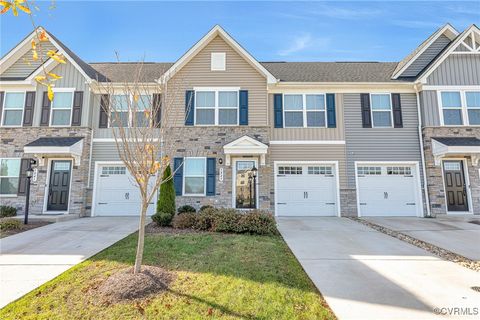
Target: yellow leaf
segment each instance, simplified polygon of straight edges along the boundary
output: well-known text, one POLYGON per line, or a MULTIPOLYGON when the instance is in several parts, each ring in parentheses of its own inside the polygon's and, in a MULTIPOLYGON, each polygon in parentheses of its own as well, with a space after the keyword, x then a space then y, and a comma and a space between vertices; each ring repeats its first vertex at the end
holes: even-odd
POLYGON ((38 60, 38 54, 36 50, 31 50, 33 51, 33 55, 32 58, 34 61, 38 60))
POLYGON ((4 7, 0 12, 0 14, 6 13, 10 8, 11 10, 11 5, 13 5, 9 2, 5 1, 0 1, 0 5, 4 7))
POLYGON ((16 7, 14 6, 16 5, 13 5, 11 6, 12 10, 14 16, 18 16, 18 12, 16 7))
POLYGON ((34 79, 38 82, 41 82, 46 80, 46 77, 44 76, 38 75, 40 76, 36 76, 34 79))
POLYGON ((150 111, 146 109, 144 111, 145 118, 148 119, 150 118, 150 111))
POLYGON ((44 41, 48 41, 48 38, 45 31, 43 30, 42 30, 39 35, 39 40, 43 42, 44 41))
POLYGON ((29 10, 28 6, 25 6, 20 4, 25 2, 20 0, 15 0, 14 5, 19 9, 28 14, 31 14, 30 8, 29 10))
POLYGON ((48 56, 58 62, 64 64, 66 63, 63 56, 64 55, 58 54, 53 50, 49 50, 47 53, 48 56))
POLYGON ((62 79, 62 76, 60 76, 54 73, 50 72, 47 74, 55 80, 62 79))
POLYGON ((133 97, 134 101, 137 102, 138 102, 139 98, 139 95, 138 94, 134 94, 133 97))
POLYGON ((54 95, 54 93, 51 85, 50 84, 47 86, 48 94, 47 92, 48 98, 51 101, 53 101, 54 95))
POLYGON ((34 39, 32 39, 31 44, 32 49, 35 50, 36 50, 36 43, 34 39))

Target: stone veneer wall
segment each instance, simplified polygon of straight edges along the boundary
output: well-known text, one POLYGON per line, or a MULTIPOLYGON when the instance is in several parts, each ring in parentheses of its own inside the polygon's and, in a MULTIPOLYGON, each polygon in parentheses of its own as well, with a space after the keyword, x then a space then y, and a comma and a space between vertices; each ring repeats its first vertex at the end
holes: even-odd
MULTIPOLYGON (((88 175, 90 147, 91 139, 91 129, 83 127, 75 128, 25 127, 19 128, 0 128, 0 157, 16 157, 14 158, 30 157, 34 155, 24 155, 23 151, 23 147, 27 144, 41 137, 64 137, 69 136, 80 137, 84 137, 83 144, 83 151, 80 165, 78 166, 73 163, 71 180, 72 179, 70 194, 69 213, 84 216, 89 214, 86 210, 86 195, 88 175)), ((44 205, 45 193, 47 181, 47 168, 48 162, 46 158, 43 166, 37 166, 38 169, 37 180, 31 183, 30 204, 30 214, 42 214, 44 205)), ((25 196, 17 196, 13 197, 4 197, 0 198, 2 204, 11 205, 18 208, 18 214, 23 214, 25 203, 25 196)))
MULTIPOLYGON (((442 170, 440 165, 435 165, 431 147, 432 145, 432 137, 476 137, 480 139, 480 131, 478 128, 466 127, 425 127, 422 133, 424 142, 424 146, 426 167, 428 190, 432 215, 442 214, 446 214, 446 208, 445 193, 443 179, 442 170)), ((480 166, 473 166, 470 157, 466 157, 468 176, 470 184, 470 190, 472 201, 469 205, 473 210, 474 214, 480 214, 480 166)))
MULTIPOLYGON (((177 207, 187 204, 194 206, 198 209, 203 205, 212 205, 218 207, 232 207, 232 175, 233 157, 230 166, 226 166, 226 158, 223 150, 223 146, 245 135, 247 135, 266 144, 269 143, 270 131, 268 127, 254 127, 250 126, 242 127, 216 127, 179 127, 169 130, 165 143, 168 155, 172 158, 172 164, 174 157, 213 157, 217 158, 216 165, 216 196, 206 197, 198 197, 176 196, 176 203, 177 207), (223 168, 223 181, 219 181, 219 170, 223 168), (167 146, 175 144, 176 148, 169 150, 167 146), (221 165, 219 162, 220 158, 224 161, 221 165)), ((273 177, 272 169, 268 160, 269 155, 267 153, 267 160, 265 165, 260 165, 260 159, 256 157, 258 161, 258 175, 259 209, 274 210, 271 205, 270 184, 273 177)))

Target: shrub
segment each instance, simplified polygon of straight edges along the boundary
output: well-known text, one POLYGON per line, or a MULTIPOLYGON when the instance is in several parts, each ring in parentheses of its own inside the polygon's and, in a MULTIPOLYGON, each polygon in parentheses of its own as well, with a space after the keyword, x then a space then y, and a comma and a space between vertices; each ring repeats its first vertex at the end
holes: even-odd
POLYGON ((17 216, 16 215, 17 213, 17 209, 14 207, 6 205, 1 205, 0 208, 0 218, 9 217, 17 216))
POLYGON ((212 208, 208 208, 198 213, 195 222, 194 229, 206 231, 211 229, 215 219, 218 212, 218 209, 212 208))
POLYGON ((196 211, 197 210, 193 207, 189 205, 184 205, 180 207, 179 207, 177 212, 179 213, 177 214, 188 213, 195 213, 196 211))
POLYGON ((0 221, 0 230, 4 231, 6 230, 10 230, 19 229, 21 225, 21 221, 17 219, 13 219, 12 218, 8 219, 5 219, 0 221))
POLYGON ((207 209, 211 209, 215 208, 211 205, 203 205, 199 210, 199 212, 203 211, 207 209))
POLYGON ((187 212, 182 214, 174 216, 172 223, 173 228, 180 229, 185 229, 192 228, 194 227, 196 222, 197 214, 189 212, 187 212))
POLYGON ((176 207, 175 202, 175 192, 173 179, 170 166, 169 164, 164 171, 162 180, 166 182, 161 184, 160 189, 159 197, 157 203, 157 208, 156 212, 170 213, 172 217, 174 216, 176 207))
POLYGON ((171 213, 165 212, 159 212, 153 215, 152 214, 152 219, 158 226, 165 227, 170 226, 172 222, 173 217, 171 213))
POLYGON ((278 232, 274 218, 270 213, 257 210, 253 210, 241 216, 239 223, 239 232, 243 233, 247 233, 263 235, 274 235, 278 234, 278 232))
POLYGON ((240 224, 242 214, 234 209, 218 209, 212 217, 211 227, 210 230, 216 232, 237 233, 241 231, 240 227, 239 222, 240 224))

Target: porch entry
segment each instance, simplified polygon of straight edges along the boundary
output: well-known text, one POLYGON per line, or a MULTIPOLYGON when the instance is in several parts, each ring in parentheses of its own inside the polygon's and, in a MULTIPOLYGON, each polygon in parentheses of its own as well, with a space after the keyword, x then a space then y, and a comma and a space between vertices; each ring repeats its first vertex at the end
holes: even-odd
POLYGON ((443 167, 445 186, 445 191, 448 211, 456 211, 465 212, 469 210, 467 196, 467 192, 463 162, 464 161, 458 160, 450 160, 446 161, 443 161, 443 167))
POLYGON ((236 160, 235 163, 233 175, 234 175, 234 201, 236 209, 253 209, 257 208, 257 195, 258 173, 255 160, 236 160))
POLYGON ((70 188, 71 170, 71 160, 52 160, 50 173, 48 193, 47 207, 47 211, 68 211, 68 204, 70 188))

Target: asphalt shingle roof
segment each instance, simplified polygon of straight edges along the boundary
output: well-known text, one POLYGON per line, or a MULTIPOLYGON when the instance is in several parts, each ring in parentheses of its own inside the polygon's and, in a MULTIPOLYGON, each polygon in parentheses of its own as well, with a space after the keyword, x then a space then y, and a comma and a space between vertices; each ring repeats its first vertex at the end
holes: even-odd
POLYGON ((26 144, 26 146, 42 147, 49 146, 59 146, 57 147, 71 146, 84 138, 82 137, 43 137, 26 144))
POLYGON ((431 138, 445 145, 450 146, 480 146, 480 139, 478 139, 474 137, 435 137, 431 138))
POLYGON ((100 76, 99 81, 103 82, 107 81, 114 82, 122 82, 138 80, 140 82, 152 82, 156 80, 171 67, 174 63, 154 63, 150 62, 138 63, 131 63, 108 62, 104 63, 90 63, 90 65, 96 72, 100 76))

